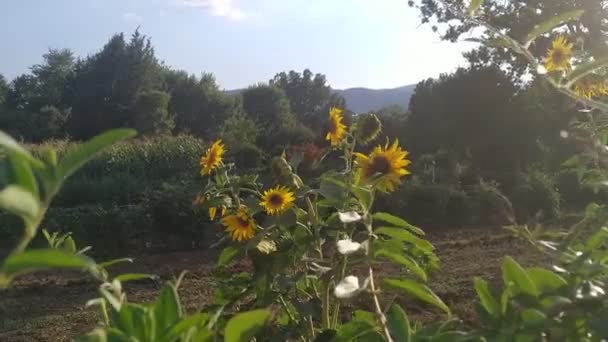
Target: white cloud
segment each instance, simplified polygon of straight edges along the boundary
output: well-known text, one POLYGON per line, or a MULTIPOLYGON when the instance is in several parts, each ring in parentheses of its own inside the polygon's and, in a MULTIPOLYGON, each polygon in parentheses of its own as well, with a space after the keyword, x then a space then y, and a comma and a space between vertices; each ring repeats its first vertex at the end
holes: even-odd
POLYGON ((233 0, 178 0, 179 5, 192 8, 198 8, 203 9, 207 11, 214 16, 225 17, 236 21, 244 19, 247 15, 243 10, 239 8, 235 5, 233 0))
POLYGON ((132 12, 128 12, 123 14, 123 20, 130 23, 134 23, 139 24, 143 21, 143 17, 137 14, 132 12))

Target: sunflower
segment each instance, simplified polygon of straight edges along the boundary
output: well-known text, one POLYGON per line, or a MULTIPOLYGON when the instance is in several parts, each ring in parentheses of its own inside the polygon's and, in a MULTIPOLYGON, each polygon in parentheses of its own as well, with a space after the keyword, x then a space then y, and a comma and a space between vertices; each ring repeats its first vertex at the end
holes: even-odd
POLYGON ((221 139, 215 141, 202 157, 200 161, 201 171, 201 175, 210 175, 212 170, 218 167, 222 162, 222 157, 225 151, 225 149, 221 139))
POLYGON ((380 191, 394 191, 395 185, 400 183, 400 178, 410 173, 404 168, 411 163, 407 158, 408 152, 402 149, 398 144, 398 140, 395 140, 393 144, 389 147, 388 140, 384 147, 377 145, 369 155, 365 155, 360 153, 355 153, 357 164, 359 168, 359 175, 361 179, 365 181, 377 175, 376 186, 380 191))
MULTIPOLYGON (((208 212, 209 210, 209 214, 210 220, 214 220, 217 214, 218 207, 209 207, 208 212)), ((227 209, 223 206, 221 206, 221 210, 220 217, 224 217, 226 210, 227 209)))
POLYGON ((599 77, 587 77, 575 83, 573 91, 580 97, 587 99, 591 99, 599 97, 603 95, 608 95, 608 82, 599 79, 599 77))
POLYGON ((283 186, 278 186, 264 192, 260 204, 264 209, 267 214, 272 215, 279 215, 283 213, 289 209, 292 205, 295 200, 294 194, 287 188, 283 186))
POLYGON ((332 146, 336 146, 342 141, 346 134, 346 126, 342 122, 343 117, 342 114, 342 110, 338 108, 332 107, 329 113, 329 119, 330 121, 329 126, 329 130, 326 136, 326 140, 330 141, 332 146))
POLYGON ((555 38, 552 43, 552 48, 548 52, 546 57, 545 66, 547 72, 556 71, 562 70, 567 72, 571 70, 570 59, 572 54, 572 50, 573 44, 568 42, 566 38, 562 36, 555 38))
POLYGON ((226 232, 229 234, 232 240, 237 241, 250 240, 254 236, 256 228, 256 223, 254 219, 250 215, 246 207, 242 207, 237 210, 235 214, 229 215, 222 218, 221 222, 225 227, 226 232))

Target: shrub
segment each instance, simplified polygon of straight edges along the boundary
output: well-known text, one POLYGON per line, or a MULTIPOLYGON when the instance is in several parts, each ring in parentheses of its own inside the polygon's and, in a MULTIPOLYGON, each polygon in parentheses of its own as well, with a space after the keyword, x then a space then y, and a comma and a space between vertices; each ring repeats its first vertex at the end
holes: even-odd
POLYGON ((263 163, 264 159, 264 154, 262 150, 254 144, 245 143, 237 145, 234 149, 229 151, 229 158, 233 160, 240 169, 254 169, 259 167, 263 163))
POLYGON ((538 214, 548 219, 558 217, 560 212, 560 201, 561 197, 553 177, 541 170, 533 168, 526 172, 518 173, 515 182, 514 188, 510 190, 510 197, 514 205, 515 212, 518 219, 524 221, 538 214))

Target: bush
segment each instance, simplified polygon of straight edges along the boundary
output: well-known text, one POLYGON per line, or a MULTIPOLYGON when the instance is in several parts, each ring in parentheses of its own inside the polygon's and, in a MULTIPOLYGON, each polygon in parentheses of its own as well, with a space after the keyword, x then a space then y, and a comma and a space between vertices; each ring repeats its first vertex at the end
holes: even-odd
POLYGON ((263 164, 264 155, 263 151, 254 144, 246 143, 238 145, 233 149, 229 150, 229 156, 235 163, 239 168, 244 169, 254 169, 258 167, 263 164))
POLYGON ((542 170, 535 169, 531 169, 526 172, 518 173, 516 177, 516 181, 513 189, 511 189, 510 198, 514 205, 515 212, 518 220, 524 221, 540 214, 542 218, 549 219, 558 217, 560 212, 560 203, 561 197, 556 185, 554 178, 542 170))
MULTIPOLYGON (((73 178, 99 179, 120 173, 130 175, 134 178, 150 180, 166 180, 177 176, 193 178, 198 177, 197 171, 200 157, 208 146, 201 140, 191 136, 181 135, 174 137, 158 137, 135 140, 120 143, 112 146, 97 156, 89 163, 75 174, 73 178)), ((40 155, 44 149, 52 147, 58 150, 59 158, 69 150, 78 148, 79 144, 65 141, 52 141, 44 144, 27 146, 36 156, 40 155)))

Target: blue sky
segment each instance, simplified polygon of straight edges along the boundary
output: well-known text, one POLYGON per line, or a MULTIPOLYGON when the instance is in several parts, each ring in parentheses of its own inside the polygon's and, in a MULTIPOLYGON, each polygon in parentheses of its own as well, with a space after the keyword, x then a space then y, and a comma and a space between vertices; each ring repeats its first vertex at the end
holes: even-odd
POLYGON ((81 56, 94 53, 116 32, 130 33, 139 25, 143 34, 151 36, 158 57, 172 67, 186 70, 192 73, 212 72, 222 88, 231 89, 244 87, 260 81, 266 81, 279 71, 309 68, 314 72, 324 73, 332 87, 339 88, 358 86, 373 88, 389 88, 417 82, 422 79, 451 71, 463 62, 461 53, 471 48, 470 44, 441 42, 428 26, 420 26, 417 11, 408 7, 406 0, 1 0, 0 5, 0 39, 5 47, 0 55, 0 73, 10 78, 27 71, 30 66, 41 61, 41 55, 50 48, 68 48, 81 56))

